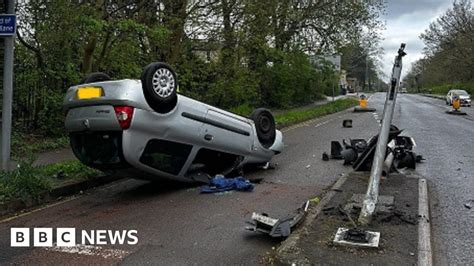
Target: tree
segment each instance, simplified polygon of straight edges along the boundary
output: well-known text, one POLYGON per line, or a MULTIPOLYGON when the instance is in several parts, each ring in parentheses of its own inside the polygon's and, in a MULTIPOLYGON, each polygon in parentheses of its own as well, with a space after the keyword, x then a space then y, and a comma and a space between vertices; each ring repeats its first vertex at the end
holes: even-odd
POLYGON ((472 70, 474 67, 474 53, 472 44, 474 41, 474 11, 470 0, 455 0, 452 7, 443 14, 426 29, 420 36, 426 46, 424 51, 426 64, 425 63, 424 74, 426 77, 427 84, 433 85, 437 84, 463 82, 474 82, 474 74, 472 70))

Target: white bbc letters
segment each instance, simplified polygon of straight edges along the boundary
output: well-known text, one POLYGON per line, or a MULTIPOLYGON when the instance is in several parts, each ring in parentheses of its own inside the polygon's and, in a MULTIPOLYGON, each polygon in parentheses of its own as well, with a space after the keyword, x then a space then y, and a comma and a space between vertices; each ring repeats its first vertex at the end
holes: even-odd
POLYGON ((33 232, 33 245, 37 247, 52 247, 53 245, 53 229, 51 228, 34 228, 33 232))
POLYGON ((57 228, 56 231, 56 245, 59 246, 64 247, 68 247, 75 246, 76 244, 76 239, 75 228, 57 228))
POLYGON ((29 232, 29 228, 11 228, 11 238, 10 236, 11 242, 11 247, 29 247, 30 241, 29 232))

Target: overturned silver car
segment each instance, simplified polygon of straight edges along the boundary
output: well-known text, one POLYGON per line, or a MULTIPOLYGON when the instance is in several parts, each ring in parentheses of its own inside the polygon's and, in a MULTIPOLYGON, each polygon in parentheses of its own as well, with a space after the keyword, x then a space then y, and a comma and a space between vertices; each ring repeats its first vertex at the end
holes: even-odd
POLYGON ((203 177, 219 174, 228 174, 235 170, 241 169, 244 165, 264 165, 283 149, 283 134, 275 128, 274 118, 268 110, 260 108, 255 110, 249 118, 237 115, 186 97, 177 93, 177 75, 168 64, 157 62, 149 65, 144 69, 141 80, 120 80, 112 81, 105 73, 94 73, 84 78, 81 84, 68 89, 63 105, 66 112, 65 127, 69 135, 72 149, 76 157, 84 164, 103 171, 134 178, 155 180, 161 177, 182 181, 204 181, 203 177))

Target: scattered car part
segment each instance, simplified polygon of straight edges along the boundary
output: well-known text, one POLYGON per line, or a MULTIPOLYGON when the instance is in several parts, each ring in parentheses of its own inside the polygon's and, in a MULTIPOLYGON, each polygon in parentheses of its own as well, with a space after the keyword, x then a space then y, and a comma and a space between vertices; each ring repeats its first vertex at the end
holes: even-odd
POLYGON ((363 139, 351 139, 351 147, 359 153, 362 153, 367 147, 367 141, 363 139))
POLYGON ((297 209, 296 214, 288 217, 278 219, 270 217, 265 213, 260 214, 254 212, 251 217, 252 221, 247 221, 248 226, 245 227, 246 230, 268 234, 272 237, 288 237, 295 229, 300 223, 306 215, 309 205, 309 201, 306 201, 303 206, 297 209))
POLYGON ((337 231, 335 237, 333 241, 336 244, 355 246, 368 247, 378 248, 380 237, 380 232, 367 231, 355 228, 356 229, 351 229, 340 227, 337 231))
POLYGON ((405 168, 416 169, 417 157, 413 150, 416 144, 413 138, 405 136, 397 136, 394 140, 395 145, 394 146, 394 164, 396 169, 405 168))
POLYGON ((382 176, 388 176, 392 169, 393 161, 395 157, 395 156, 391 149, 389 147, 388 149, 386 159, 385 159, 383 168, 382 172, 382 176))
POLYGON ((331 141, 331 159, 343 159, 341 152, 343 149, 342 145, 337 141, 331 141))
POLYGON ((422 155, 416 155, 416 162, 419 163, 425 160, 425 157, 424 159, 422 155))
POLYGON ((352 148, 351 144, 348 144, 344 138, 342 141, 343 148, 344 147, 346 149, 352 148))
POLYGON ((468 202, 464 203, 464 207, 468 209, 472 209, 474 202, 474 200, 469 200, 468 202))
POLYGON ((346 128, 352 128, 352 120, 350 119, 345 119, 347 120, 343 120, 343 127, 346 128))
POLYGON ((344 165, 348 165, 351 164, 356 161, 358 157, 358 153, 352 148, 347 148, 349 149, 343 149, 345 150, 341 151, 341 156, 343 157, 344 161, 344 165))
MULTIPOLYGON (((355 171, 370 171, 375 152, 375 150, 378 138, 378 134, 369 140, 367 147, 353 164, 353 167, 355 171)), ((399 130, 396 126, 392 125, 391 124, 388 143, 392 140, 402 132, 402 130, 399 130)))
POLYGON ((405 151, 403 152, 397 153, 396 156, 395 164, 397 169, 404 168, 416 169, 416 156, 414 153, 414 152, 409 151, 405 151))
POLYGON ((323 152, 322 156, 322 160, 325 161, 329 161, 329 155, 325 152, 323 152))

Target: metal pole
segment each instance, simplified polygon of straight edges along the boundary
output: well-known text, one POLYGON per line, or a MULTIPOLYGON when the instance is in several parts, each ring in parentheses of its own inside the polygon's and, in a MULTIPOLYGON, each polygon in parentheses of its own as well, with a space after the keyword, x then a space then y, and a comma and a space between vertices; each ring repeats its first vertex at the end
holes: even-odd
POLYGON ((407 54, 404 52, 405 44, 401 44, 401 46, 396 57, 392 71, 391 85, 387 93, 384 109, 382 124, 376 147, 375 153, 372 165, 368 188, 364 200, 362 209, 358 220, 361 225, 366 225, 370 222, 378 200, 378 195, 380 179, 383 169, 389 134, 398 90, 402 66, 402 57, 407 54))
MULTIPOLYGON (((2 170, 9 170, 10 163, 11 147, 11 137, 12 115, 12 107, 13 85, 13 75, 14 53, 14 36, 4 37, 4 67, 3 94, 2 118, 1 153, 1 164, 2 170)), ((16 1, 12 0, 5 1, 7 5, 6 10, 7 14, 15 14, 15 2, 16 1)))

